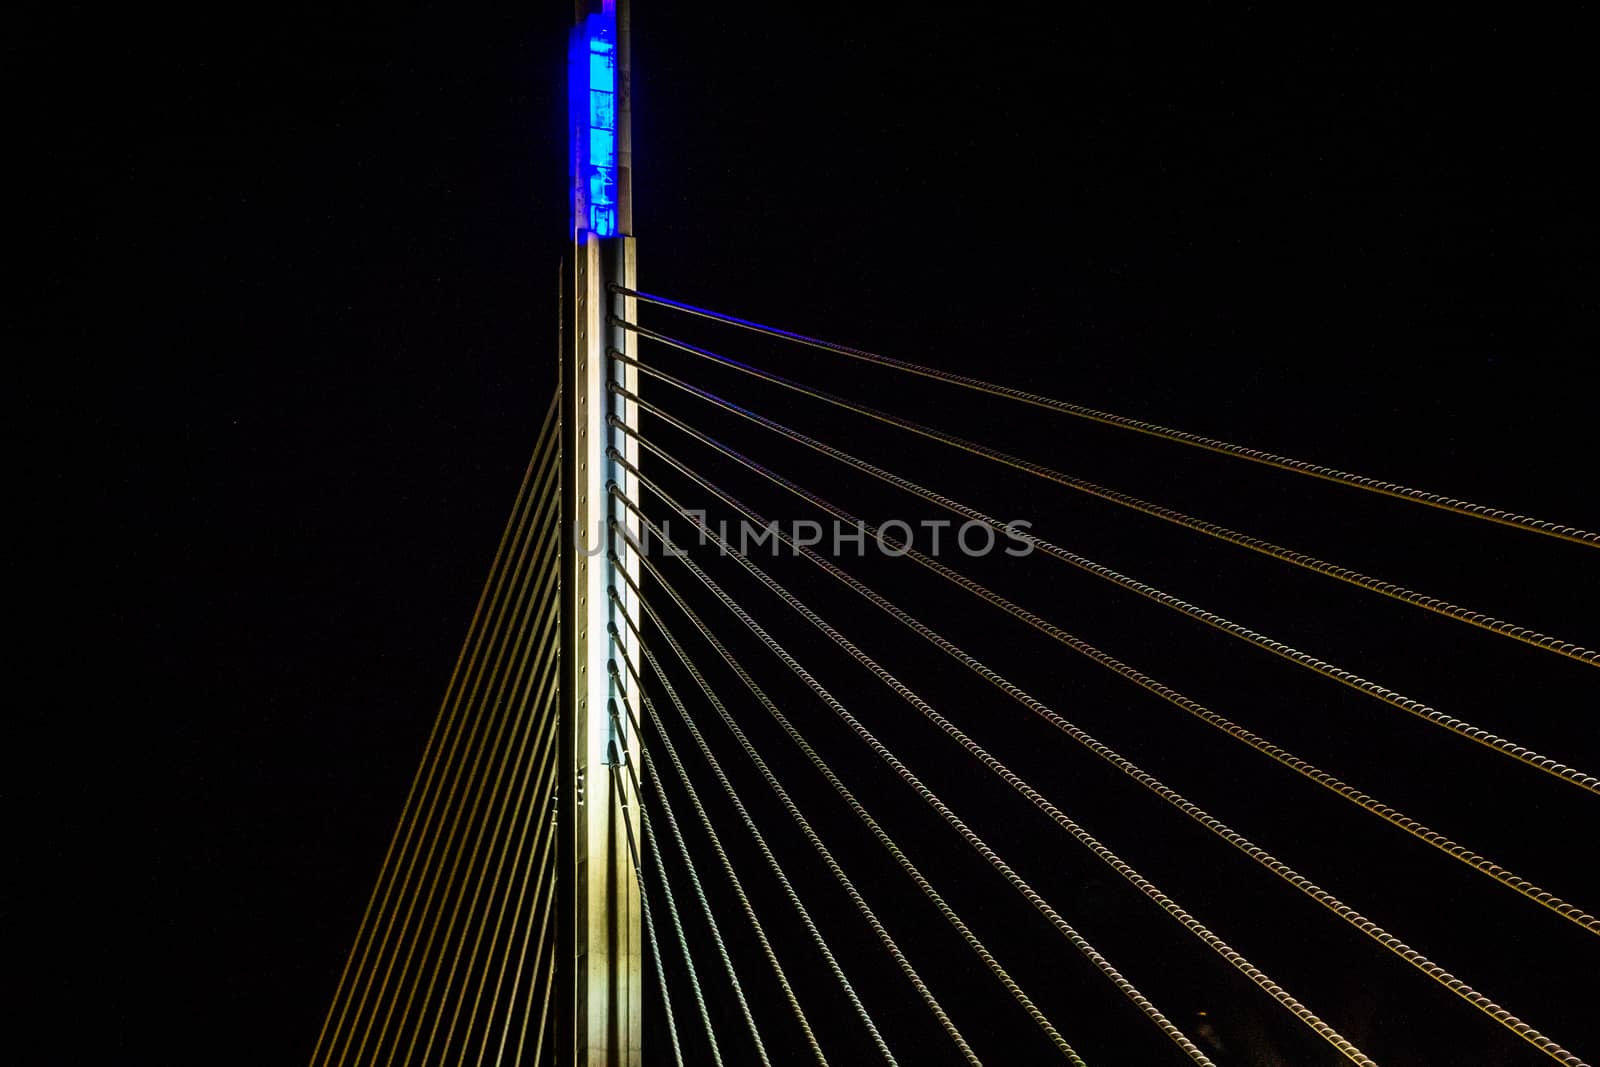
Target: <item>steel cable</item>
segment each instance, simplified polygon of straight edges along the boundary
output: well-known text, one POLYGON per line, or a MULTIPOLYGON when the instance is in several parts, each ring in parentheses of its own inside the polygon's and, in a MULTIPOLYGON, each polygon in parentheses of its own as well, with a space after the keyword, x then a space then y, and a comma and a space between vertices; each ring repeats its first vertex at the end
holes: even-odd
POLYGON ((993 396, 1005 398, 1115 428, 1127 430, 1382 495, 1591 547, 1600 547, 1600 534, 1389 482, 1153 423, 919 364, 803 335, 615 285, 610 289, 645 303, 669 308, 785 340, 993 396))
MULTIPOLYGON (((498 731, 502 717, 498 711, 483 714, 479 699, 485 680, 498 678, 510 641, 506 625, 524 614, 531 598, 542 597, 543 585, 532 581, 533 572, 541 570, 548 576, 554 571, 542 565, 554 550, 555 538, 542 536, 551 531, 554 499, 546 494, 510 573, 511 594, 497 606, 491 602, 492 621, 487 645, 477 650, 484 655, 475 663, 469 660, 470 687, 462 715, 470 719, 455 734, 445 755, 444 777, 448 785, 441 812, 439 802, 445 781, 435 790, 421 829, 422 838, 412 852, 384 933, 382 946, 369 974, 356 1010, 356 1022, 347 1034, 338 1062, 342 1066, 350 1054, 355 1029, 376 986, 377 998, 353 1055, 360 1063, 378 1020, 378 1013, 404 943, 406 958, 397 981, 404 983, 417 943, 414 935, 406 940, 422 889, 421 880, 413 890, 411 883, 413 873, 423 880, 431 879, 419 922, 424 922, 438 889, 442 866, 450 856, 469 797, 456 798, 464 782, 469 794, 473 792, 476 773, 488 733, 498 731), (545 545, 533 568, 527 566, 534 543, 545 545), (404 916, 395 924, 401 898, 406 901, 404 916), (384 967, 381 979, 376 975, 380 964, 384 967), (437 856, 442 837, 443 856, 437 856), (399 942, 389 949, 390 941, 398 938, 399 942), (419 874, 416 862, 422 860, 419 874)), ((377 1056, 397 1003, 391 998, 378 1034, 377 1056)), ((540 482, 546 488, 555 471, 553 462, 540 482)))
MULTIPOLYGON (((501 953, 474 1067, 482 1067, 493 1031, 508 968, 514 956, 516 960, 497 1052, 496 1065, 502 1060, 511 1025, 517 1015, 516 1006, 535 915, 540 919, 540 946, 544 941, 555 890, 555 865, 549 862, 555 850, 557 792, 553 784, 542 805, 540 815, 544 828, 538 852, 529 851, 524 861, 512 914, 512 922, 507 934, 506 951, 501 953), (528 887, 536 868, 539 872, 531 908, 526 908, 528 887), (517 942, 518 925, 522 925, 521 941, 517 942), (510 946, 518 942, 518 949, 513 953, 510 946)), ((471 1034, 470 1030, 464 1040, 458 1064, 464 1067, 471 1034)), ((548 705, 553 710, 558 690, 552 685, 548 705)))
MULTIPOLYGON (((944 917, 1065 1058, 1082 1067, 1083 1061, 1044 1014, 912 862, 829 768, 819 760, 817 766, 861 820, 944 917)), ((668 692, 719 778, 725 777, 668 679, 645 647, 646 655, 661 682, 668 692)))
MULTIPOLYGON (((670 738, 658 729, 658 734, 677 772, 681 784, 747 918, 783 992, 784 998, 795 1015, 810 1050, 819 1063, 826 1065, 827 1061, 804 1010, 775 951, 713 824, 676 752, 670 738)), ((608 669, 637 736, 642 740, 643 730, 627 696, 625 683, 613 660, 608 662, 608 669)), ((641 749, 644 770, 660 798, 664 799, 665 793, 653 758, 647 750, 641 749)), ((616 701, 610 701, 607 707, 619 736, 625 732, 617 716, 616 701)), ((621 757, 638 796, 638 780, 626 753, 621 757)))
POLYGON ((656 874, 661 884, 669 915, 684 962, 686 973, 706 1034, 713 1061, 720 1067, 723 1061, 704 995, 675 900, 651 820, 641 807, 640 823, 656 874))
POLYGON ((667 829, 676 845, 692 890, 709 927, 717 955, 722 963, 740 1011, 750 1032, 760 1061, 770 1067, 764 1041, 744 993, 743 985, 724 942, 714 911, 705 892, 673 808, 658 778, 653 776, 652 780, 667 829))
MULTIPOLYGON (((1235 848, 1410 965, 1558 1062, 1578 1067, 1582 1061, 1503 1008, 1374 923, 1147 772, 1096 739, 826 559, 779 532, 780 539, 811 562, 1011 697, 1017 702, 1235 848)), ((641 435, 636 439, 650 454, 673 467, 752 522, 762 526, 762 517, 688 468, 641 435)), ((861 521, 829 506, 830 513, 847 522, 861 521)), ((645 478, 640 481, 655 492, 655 487, 645 478)))
MULTIPOLYGON (((1586 648, 1356 571, 1230 528, 1095 483, 840 397, 620 320, 613 323, 656 342, 855 413, 1002 464, 1102 500, 1390 598, 1593 667, 1600 667, 1600 653, 1586 648)), ((639 363, 613 351, 619 361, 643 368, 639 363)))
MULTIPOLYGON (((501 955, 501 964, 475 1063, 481 1066, 492 1036, 494 1020, 498 1010, 499 996, 506 968, 514 954, 517 962, 496 1049, 495 1067, 504 1062, 505 1048, 513 1023, 518 1020, 517 1002, 529 943, 534 926, 534 918, 538 916, 539 934, 534 961, 536 968, 543 952, 553 907, 556 879, 554 863, 541 862, 539 883, 535 891, 533 908, 526 913, 527 923, 523 928, 521 941, 515 954, 510 951, 510 942, 516 939, 516 918, 508 937, 507 951, 501 955)), ((553 816, 547 823, 539 855, 547 860, 554 851, 556 824, 553 816)), ((528 876, 535 867, 530 862, 525 868, 517 903, 521 907, 528 876)), ((468 1040, 463 1045, 458 1063, 465 1065, 468 1040)), ((524 1023, 520 1030, 525 1037, 527 1010, 519 1014, 524 1023)), ((529 981, 529 1006, 536 987, 535 982, 529 981)))
MULTIPOLYGON (((551 958, 546 971, 540 1017, 540 1024, 537 1032, 534 1055, 531 1062, 536 1067, 541 1063, 543 1046, 550 1015, 550 1004, 555 984, 556 960, 556 943, 552 940, 550 951, 551 958)), ((522 1044, 519 1039, 518 1060, 520 1063, 522 1044)), ((525 1016, 524 1029, 527 1022, 525 1016)))
MULTIPOLYGON (((1592 934, 1600 935, 1600 919, 1461 845, 1213 711, 1015 603, 910 547, 904 555, 940 576, 1177 707, 1196 718, 1246 744, 1337 795, 1394 825, 1456 860, 1493 879, 1592 934)), ((833 515, 846 515, 827 502, 733 450, 701 435, 708 444, 756 473, 833 515)))
POLYGON ((433 791, 440 753, 456 727, 460 695, 457 686, 465 664, 469 675, 485 633, 481 625, 492 618, 510 561, 505 555, 508 544, 519 542, 523 525, 537 493, 529 494, 537 474, 542 484, 553 467, 547 463, 554 445, 558 396, 549 403, 509 516, 502 533, 437 714, 374 883, 310 1057, 312 1066, 323 1056, 324 1041, 336 1042, 347 1018, 354 990, 347 991, 348 982, 358 981, 374 944, 375 932, 399 878, 398 868, 410 851, 417 827, 417 812, 433 791))
MULTIPOLYGON (((461 992, 455 1003, 442 1048, 448 1049, 454 1039, 467 989, 486 931, 491 955, 495 950, 510 901, 511 884, 527 843, 529 830, 547 817, 554 798, 554 787, 558 761, 556 755, 557 721, 542 704, 530 706, 526 702, 533 689, 531 675, 521 699, 533 717, 541 720, 535 758, 525 762, 515 806, 525 811, 515 845, 515 858, 511 862, 511 875, 500 898, 493 928, 489 930, 490 903, 486 902, 478 923, 461 992), (536 764, 539 768, 536 776, 532 773, 536 764)), ((463 1036, 463 1058, 475 1024, 489 970, 487 959, 478 980, 463 1036)), ((549 691, 555 680, 558 661, 555 642, 551 641, 547 650, 547 659, 541 673, 540 692, 549 691)), ((495 874, 496 884, 504 876, 507 857, 512 855, 512 834, 508 831, 502 844, 495 874)), ((421 1059, 426 1064, 433 1040, 431 1035, 429 1044, 421 1059)), ((549 858, 541 855, 540 866, 549 858)))
MULTIPOLYGON (((487 902, 478 922, 478 935, 469 954, 464 952, 468 928, 489 877, 489 863, 512 803, 513 782, 508 781, 502 793, 501 784, 507 770, 518 765, 523 766, 523 790, 533 763, 541 763, 541 779, 545 769, 554 769, 553 744, 527 760, 528 747, 541 734, 553 742, 552 731, 535 728, 537 718, 526 714, 526 704, 513 693, 508 706, 523 709, 523 725, 513 731, 516 736, 499 746, 501 754, 494 780, 488 787, 489 807, 493 809, 494 825, 490 828, 491 811, 486 810, 479 824, 472 852, 468 858, 464 879, 457 891, 442 943, 430 973, 428 985, 419 1008, 420 1014, 403 1062, 409 1064, 422 1028, 422 1018, 431 999, 444 960, 447 956, 452 961, 439 994, 438 1009, 420 1059, 426 1064, 438 1035, 438 1030, 463 954, 467 955, 465 984, 475 967, 488 912, 487 902), (454 951, 450 951, 451 935, 471 882, 472 893, 454 951), (482 868, 478 870, 478 852, 486 842, 490 850, 482 868)), ((545 619, 534 638, 524 643, 516 673, 524 677, 524 696, 526 689, 528 656, 534 647, 542 647, 536 674, 553 673, 556 662, 557 642, 553 639, 559 616, 558 605, 552 588, 545 619)), ((504 871, 505 846, 509 845, 510 835, 507 831, 493 877, 497 884, 504 871)), ((453 1033, 465 992, 464 984, 461 997, 456 998, 451 1025, 446 1036, 446 1048, 453 1033)))
MULTIPOLYGON (((1541 754, 1327 662, 1052 543, 1029 532, 1017 533, 999 520, 836 448, 659 370, 648 369, 652 377, 802 445, 970 520, 986 524, 999 534, 1020 538, 1042 553, 1187 616, 1423 720, 1599 796, 1600 779, 1541 754)), ((699 431, 657 407, 630 395, 632 402, 686 434, 704 440, 699 431)))
MULTIPOLYGON (((523 761, 522 781, 517 788, 517 798, 506 806, 523 811, 522 824, 512 858, 512 832, 507 830, 494 871, 494 889, 479 918, 460 992, 454 1003, 442 1050, 451 1048, 474 972, 486 933, 492 956, 510 905, 510 887, 525 859, 528 832, 547 812, 550 800, 554 800, 555 774, 557 763, 555 756, 555 718, 548 714, 539 726, 538 753, 530 760, 523 761), (494 912, 494 926, 490 929, 490 909, 497 895, 500 906, 494 912), (506 858, 510 856, 510 872, 508 876, 506 858), (501 878, 506 878, 506 885, 501 889, 501 878)), ((485 960, 472 1000, 472 1010, 467 1016, 466 1030, 462 1030, 462 1056, 466 1056, 466 1044, 472 1036, 492 960, 485 960)), ((429 1044, 422 1052, 422 1062, 428 1062, 435 1036, 430 1033, 429 1044)), ((554 680, 556 659, 552 653, 546 676, 554 680)), ((443 996, 439 1011, 443 1015, 443 996)), ((439 1027, 435 1020, 434 1034, 439 1027)))
POLYGON ((444 843, 444 851, 424 898, 416 932, 412 936, 373 1047, 374 1061, 382 1050, 392 1019, 395 1025, 385 1066, 393 1063, 444 916, 443 910, 453 898, 459 902, 457 880, 465 857, 469 876, 482 840, 483 825, 478 820, 487 797, 491 803, 499 781, 492 786, 488 782, 492 767, 498 766, 497 774, 504 769, 504 752, 501 743, 511 725, 511 707, 504 697, 513 664, 533 633, 531 621, 537 608, 547 608, 547 623, 554 621, 555 568, 553 562, 557 538, 550 532, 545 549, 528 578, 541 570, 543 574, 527 596, 531 599, 510 617, 513 633, 521 632, 522 637, 508 637, 495 655, 483 706, 491 725, 479 736, 465 780, 466 790, 444 843), (438 903, 424 940, 420 932, 437 897, 438 903), (407 990, 403 1004, 398 1001, 403 990, 407 990), (465 853, 472 838, 472 855, 465 853), (415 956, 420 940, 422 957, 415 956), (400 1009, 398 1020, 394 1019, 397 1005, 400 1009), (441 871, 448 860, 448 871, 441 871))
MULTIPOLYGON (((512 1019, 519 1016, 515 1009, 523 961, 526 955, 528 938, 533 926, 531 919, 524 930, 524 938, 518 961, 518 969, 513 983, 506 1022, 497 1051, 495 1067, 503 1067, 505 1056, 505 1045, 508 1038, 512 1019)), ((543 985, 544 991, 534 1061, 538 1063, 553 988, 557 939, 549 938, 550 960, 543 985)), ((543 957, 554 907, 548 906, 553 899, 557 874, 553 865, 549 871, 546 889, 546 907, 542 909, 538 942, 534 954, 535 967, 543 957)), ((530 981, 528 999, 520 1016, 521 1023, 518 1029, 518 1041, 511 1061, 513 1065, 522 1064, 529 1020, 532 1015, 533 994, 538 987, 537 981, 530 981)))
MULTIPOLYGON (((550 797, 545 849, 541 854, 540 888, 536 894, 535 907, 528 913, 520 944, 514 955, 517 963, 508 997, 507 1010, 496 1051, 495 1067, 502 1067, 513 1020, 520 1017, 521 1023, 512 1062, 520 1065, 538 975, 529 983, 528 998, 523 1012, 516 1011, 535 913, 540 916, 538 942, 532 958, 536 969, 543 954, 553 913, 557 878, 556 864, 544 862, 551 854, 559 819, 559 794, 553 786, 550 797)), ((554 976, 556 939, 550 938, 550 962, 545 973, 544 992, 534 1063, 539 1061, 554 976)), ((498 1005, 499 994, 506 966, 513 954, 508 952, 503 956, 490 1009, 490 1025, 498 1005)), ((477 1064, 481 1067, 491 1033, 487 1023, 483 1039, 480 1045, 477 1064)), ((552 685, 547 706, 551 715, 555 716, 559 687, 552 685)), ((523 887, 519 890, 518 911, 532 866, 531 862, 524 870, 523 887)), ((515 919, 510 937, 515 938, 515 919)))
MULTIPOLYGON (((498 701, 485 703, 489 692, 482 687, 487 678, 492 689, 514 639, 508 633, 502 640, 501 629, 520 630, 520 621, 539 604, 548 604, 548 589, 545 582, 533 580, 536 572, 548 576, 556 545, 548 500, 536 522, 539 533, 531 535, 512 575, 512 581, 521 591, 511 593, 518 600, 514 606, 508 598, 478 669, 464 713, 474 717, 463 738, 458 735, 460 760, 454 767, 444 799, 444 807, 422 854, 419 846, 422 861, 415 887, 410 887, 409 870, 401 891, 411 888, 404 913, 396 930, 392 913, 389 935, 398 939, 376 992, 383 998, 404 944, 406 954, 373 1049, 374 1060, 382 1051, 383 1041, 420 941, 422 929, 443 880, 445 863, 451 863, 451 882, 461 856, 453 847, 465 815, 469 831, 483 796, 476 790, 477 774, 482 765, 485 752, 494 748, 489 735, 498 736, 506 724, 510 708, 498 701), (526 553, 537 541, 544 544, 541 554, 530 563, 526 553), (417 928, 407 936, 413 915, 417 915, 417 928), (469 800, 474 811, 467 815, 469 800), (416 911, 420 898, 421 912, 416 911)), ((375 1003, 355 1056, 359 1062, 378 1016, 379 1003, 375 1003)), ((456 754, 453 750, 446 760, 454 763, 456 754)), ((407 1012, 400 1017, 403 1025, 407 1012)), ((437 915, 433 929, 437 931, 437 915)))
MULTIPOLYGON (((528 931, 532 928, 533 915, 547 915, 554 886, 554 866, 550 861, 554 853, 557 797, 556 783, 553 774, 538 800, 530 821, 532 826, 543 826, 538 849, 523 849, 523 857, 514 902, 509 893, 491 938, 491 944, 497 944, 505 911, 510 910, 512 919, 493 985, 475 1065, 481 1067, 499 1007, 505 975, 512 955, 509 947, 516 941, 517 929, 524 915, 528 917, 528 931), (526 908, 528 886, 535 870, 539 870, 539 880, 535 890, 532 910, 526 908)), ((558 692, 557 675, 553 673, 544 683, 539 704, 542 715, 559 737, 556 707, 558 692)), ((487 968, 479 984, 458 1060, 458 1067, 464 1067, 474 1025, 488 977, 487 968)), ((514 1010, 515 988, 519 984, 523 959, 520 953, 511 1001, 514 1010)), ((509 1009, 506 1018, 507 1028, 515 1011, 509 1009)), ((521 951, 525 955, 527 934, 525 930, 521 951)))
MULTIPOLYGON (((1028 902, 1196 1064, 1209 1065, 1213 1062, 1018 874, 942 802, 772 638, 766 631, 735 603, 685 555, 677 557, 749 629, 795 673, 864 742, 933 809, 1028 902)), ((645 556, 639 559, 678 607, 753 693, 759 694, 765 707, 781 724, 788 723, 742 667, 645 556)), ((811 758, 814 754, 795 731, 789 734, 811 758)), ((661 625, 646 600, 644 608, 661 625)), ((821 770, 820 759, 812 758, 821 770)))
MULTIPOLYGON (((1082 1064, 1082 1060, 1061 1034, 1018 983, 1006 971, 973 932, 915 866, 883 828, 867 811, 827 765, 814 755, 814 750, 796 733, 790 733, 790 737, 812 758, 816 767, 861 820, 912 879, 966 943, 977 953, 979 958, 1018 1002, 1030 1017, 1061 1054, 1075 1064, 1082 1064)), ((726 780, 726 775, 704 739, 667 675, 650 652, 650 648, 642 645, 646 658, 677 708, 686 726, 719 779, 726 780)), ((752 761, 762 770, 763 776, 770 773, 764 761, 735 722, 725 715, 726 724, 736 735, 752 761)), ((790 729, 789 722, 766 700, 766 696, 757 688, 755 693, 785 729, 790 729)), ((704 680, 688 659, 679 654, 700 685, 704 688, 704 680)), ((882 1038, 878 1038, 883 1053, 893 1062, 886 1046, 882 1046, 882 1038)), ((787 802, 787 792, 779 792, 779 798, 787 802)), ((718 711, 725 712, 718 700, 718 711)), ((874 1034, 877 1038, 877 1030, 874 1026, 874 1034)), ((855 995, 851 989, 851 999, 855 995)))
MULTIPOLYGON (((649 894, 643 890, 646 882, 632 820, 625 804, 619 808, 623 819, 630 859, 640 890, 641 919, 655 967, 675 1065, 685 1067, 672 1007, 670 988, 667 982, 649 901, 649 894)), ((642 795, 637 778, 628 767, 628 773, 635 798, 642 802, 642 795)), ((618 781, 617 790, 621 791, 617 763, 611 766, 614 781, 618 781)))
MULTIPOLYGON (((1188 930, 1202 942, 1353 1063, 1376 1067, 1357 1047, 1125 861, 924 700, 759 567, 737 552, 731 553, 737 563, 971 755, 1188 930)), ((732 550, 730 546, 639 471, 630 467, 631 474, 670 507, 689 518, 726 553, 732 550)), ((735 606, 721 589, 707 585, 730 609, 735 606)), ((636 511, 642 522, 650 521, 617 489, 615 494, 636 511)), ((612 449, 614 461, 621 454, 612 449)))
MULTIPOLYGON (((622 613, 643 655, 694 739, 700 751, 729 798, 783 890, 854 1010, 887 1063, 894 1065, 896 1061, 876 1025, 794 887, 715 756, 708 746, 678 693, 647 646, 632 619, 622 613)), ((659 735, 665 736, 665 731, 640 678, 628 662, 628 670, 633 674, 640 697, 659 735)), ((620 607, 622 603, 614 589, 609 592, 613 602, 620 607)))
MULTIPOLYGON (((953 1021, 851 879, 848 876, 749 739, 649 602, 641 598, 642 607, 737 740, 770 788, 887 951, 951 1041, 970 1064, 981 1067, 979 1060, 953 1021)), ((766 708, 832 784, 838 780, 808 745, 747 676, 741 675, 753 692, 759 694, 766 708)), ((727 659, 725 650, 647 560, 641 556, 645 569, 650 570, 708 643, 727 659)), ((891 1064, 895 1060, 879 1038, 880 1050, 891 1064)), ((633 581, 623 574, 631 586, 633 581)))

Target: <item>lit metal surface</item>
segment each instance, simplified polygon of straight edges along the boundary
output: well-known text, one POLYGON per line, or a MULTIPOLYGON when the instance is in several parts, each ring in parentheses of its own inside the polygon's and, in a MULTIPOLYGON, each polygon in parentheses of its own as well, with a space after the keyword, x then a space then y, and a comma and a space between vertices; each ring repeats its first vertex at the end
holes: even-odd
POLYGON ((608 7, 585 16, 574 29, 569 50, 569 106, 574 133, 571 142, 571 170, 574 180, 574 218, 576 226, 605 239, 620 234, 618 173, 619 133, 618 127, 620 90, 618 28, 615 12, 608 7))
MULTIPOLYGON (((643 954, 642 908, 637 873, 627 849, 628 807, 638 805, 625 777, 610 772, 619 753, 639 765, 639 739, 624 725, 614 726, 606 710, 614 695, 607 665, 615 658, 637 666, 636 650, 610 636, 637 622, 638 606, 609 556, 610 519, 631 522, 609 497, 608 482, 631 488, 631 478, 606 456, 612 445, 636 459, 638 446, 606 423, 610 414, 633 426, 636 405, 612 398, 608 380, 634 390, 639 372, 607 355, 612 347, 632 357, 638 341, 629 333, 609 325, 611 316, 632 319, 635 300, 609 293, 611 283, 633 288, 636 275, 626 176, 629 144, 626 13, 608 1, 580 17, 572 33, 570 75, 574 255, 565 277, 567 317, 562 381, 563 519, 568 548, 563 560, 564 745, 565 846, 558 875, 569 882, 561 898, 564 926, 572 940, 562 968, 571 993, 570 1062, 588 1067, 638 1067, 641 1061, 643 954), (620 605, 613 606, 611 589, 622 591, 620 605)), ((624 555, 620 568, 636 579, 639 564, 624 555)))

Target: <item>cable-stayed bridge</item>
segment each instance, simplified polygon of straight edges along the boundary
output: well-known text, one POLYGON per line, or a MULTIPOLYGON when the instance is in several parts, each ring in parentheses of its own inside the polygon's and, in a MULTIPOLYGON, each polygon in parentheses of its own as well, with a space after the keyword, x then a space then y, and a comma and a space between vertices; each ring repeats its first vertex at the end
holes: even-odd
POLYGON ((1228 577, 1177 589, 1149 578, 1137 549, 1177 543, 1271 573, 1287 599, 1335 587, 1374 624, 1458 629, 1460 657, 1511 649, 1555 685, 1600 666, 1596 650, 1284 540, 1086 476, 1043 442, 1058 422, 1209 458, 1226 494, 1235 468, 1308 485, 1328 511, 1371 500, 1388 537, 1407 537, 1412 513, 1501 530, 1506 553, 1555 553, 1581 576, 1600 534, 1016 388, 982 362, 956 371, 770 326, 641 288, 632 233, 627 15, 606 3, 582 15, 571 44, 574 242, 563 273, 562 371, 420 766, 311 1055, 313 1067, 376 1064, 1180 1063, 1586 1062, 1544 1015, 1573 1014, 1536 988, 1546 946, 1593 961, 1600 920, 1560 891, 1586 865, 1600 781, 1561 745, 1585 751, 1586 709, 1572 708, 1569 735, 1535 745, 1499 719, 1490 730, 1332 650, 1289 643, 1269 624, 1226 608, 1228 577), (1526 805, 1572 847, 1509 858, 1477 842, 1484 805, 1461 788, 1482 767, 1490 805, 1526 805), (1221 705, 1188 682, 1196 660, 1268 693, 1329 692, 1325 702, 1281 699, 1278 716, 1221 705), (1503 924, 1537 930, 1527 957, 1490 970, 1472 944, 1503 924), (1130 531, 1114 563, 1077 543, 1090 519, 1130 531), (1103 639, 1088 608, 1099 599, 1140 626, 1103 639), (1457 1034, 1453 1046, 1408 1039, 1395 1029, 1457 1034), (844 367, 876 375, 853 389, 844 367), (1018 499, 1073 500, 1027 509, 1018 499))

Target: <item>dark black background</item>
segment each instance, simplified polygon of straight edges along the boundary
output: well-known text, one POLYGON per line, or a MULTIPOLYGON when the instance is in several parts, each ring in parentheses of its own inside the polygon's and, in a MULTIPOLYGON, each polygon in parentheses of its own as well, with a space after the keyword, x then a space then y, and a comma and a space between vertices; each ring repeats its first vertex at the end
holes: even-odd
MULTIPOLYGON (((41 672, 36 707, 50 722, 38 930, 51 946, 27 983, 42 1005, 93 1005, 93 1027, 126 1063, 295 1063, 311 1046, 555 377, 557 264, 565 239, 564 9, 371 5, 62 12, 20 39, 9 79, 18 167, 46 177, 15 210, 39 250, 15 290, 44 326, 30 346, 51 384, 19 391, 54 569, 35 635, 70 653, 41 672)), ((1594 85, 1577 26, 1527 17, 1270 16, 1254 9, 1107 15, 1091 9, 809 5, 770 10, 642 2, 636 14, 636 214, 643 287, 829 338, 1592 529, 1600 525, 1593 493, 1594 177, 1585 152, 1594 85)), ((898 565, 869 572, 891 593, 1015 680, 1580 1054, 1600 1047, 1591 1007, 1599 954, 1584 936, 1049 644, 988 620, 898 565)), ((1131 573, 1583 769, 1600 766, 1592 671, 937 451, 660 352, 663 364, 1131 573)), ((1596 565, 1584 550, 1252 469, 646 313, 646 322, 1085 475, 1593 647, 1596 565)), ((1600 903, 1590 799, 1038 559, 981 576, 1091 640, 1581 905, 1600 903)), ((789 564, 777 568, 825 610, 877 640, 880 657, 1383 1063, 1535 1063, 1489 1024, 996 699, 789 564)), ((942 791, 1182 1025, 1210 1010, 1239 1062, 1321 1062, 1329 1054, 1082 851, 1006 798, 849 663, 784 619, 786 639, 942 791), (1265 1032, 1283 1061, 1243 1059, 1240 1049, 1265 1032)), ((1124 1003, 778 678, 774 682, 951 890, 1093 1062, 1164 1062, 1171 1054, 1124 1003)), ((659 389, 654 395, 871 518, 931 516, 659 389)), ((1028 1034, 967 970, 954 941, 935 974, 991 1060, 1028 1034)), ((931 1063, 947 1056, 892 973, 861 947, 888 1028, 931 1063)), ((887 867, 866 877, 927 951, 944 936, 887 867)), ((812 888, 845 942, 864 937, 820 876, 812 888)), ((736 491, 771 515, 805 515, 744 478, 736 491)), ((661 443, 732 484, 737 476, 664 430, 661 443)), ((873 873, 871 845, 841 827, 844 853, 873 873)), ((783 608, 731 576, 739 597, 780 619, 783 608)))

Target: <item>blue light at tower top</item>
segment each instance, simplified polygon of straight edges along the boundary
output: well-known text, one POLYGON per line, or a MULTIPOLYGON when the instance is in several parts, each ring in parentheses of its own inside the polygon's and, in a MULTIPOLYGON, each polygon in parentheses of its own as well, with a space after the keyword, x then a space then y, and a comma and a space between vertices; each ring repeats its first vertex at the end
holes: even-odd
POLYGON ((588 229, 602 238, 617 234, 616 111, 616 41, 615 14, 609 9, 588 15, 574 32, 569 58, 569 82, 572 141, 571 151, 575 189, 575 226, 588 229))

